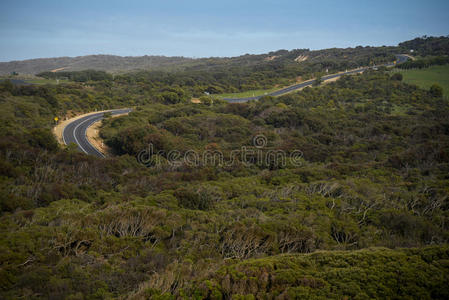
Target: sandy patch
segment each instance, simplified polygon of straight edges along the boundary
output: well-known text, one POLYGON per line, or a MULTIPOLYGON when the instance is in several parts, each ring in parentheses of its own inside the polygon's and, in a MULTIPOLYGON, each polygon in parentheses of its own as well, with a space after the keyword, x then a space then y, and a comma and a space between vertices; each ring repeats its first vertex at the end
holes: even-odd
POLYGON ((308 59, 308 56, 306 55, 299 55, 298 57, 294 59, 295 61, 299 63, 304 61, 308 59))
MULTIPOLYGON (((99 132, 102 124, 102 120, 99 120, 88 127, 86 131, 86 135, 90 144, 91 144, 104 155, 107 156, 111 156, 112 153, 110 149, 104 142, 102 138, 100 137, 99 132)), ((121 116, 128 115, 128 113, 123 113, 125 114, 121 114, 110 116, 113 118, 119 117, 121 116)))
MULTIPOLYGON (((323 80, 323 84, 327 83, 334 82, 341 78, 342 77, 334 77, 334 78, 323 80)), ((342 74, 342 73, 355 71, 361 68, 356 68, 358 69, 353 69, 345 71, 337 72, 339 73, 333 73, 336 74, 342 74)), ((363 73, 363 70, 360 70, 360 72, 349 74, 347 75, 352 75, 359 74, 363 73)))
POLYGON ((102 120, 99 120, 91 125, 86 131, 86 135, 88 139, 89 143, 102 153, 102 154, 106 156, 110 156, 111 152, 109 148, 105 145, 104 141, 100 138, 99 133, 100 128, 102 124, 102 120))
MULTIPOLYGON (((326 84, 329 83, 334 82, 341 78, 342 77, 334 77, 334 78, 323 80, 322 84, 326 84)), ((360 70, 360 71, 356 73, 349 74, 347 75, 352 75, 359 74, 363 73, 363 70, 360 70)), ((358 67, 357 69, 352 69, 347 71, 355 71, 359 69, 358 67)), ((336 73, 334 74, 339 74, 344 73, 343 70, 342 72, 336 73)))
POLYGON ((63 68, 59 68, 49 71, 54 73, 55 72, 61 71, 67 68, 65 67, 61 67, 63 68))
POLYGON ((337 81, 337 80, 341 78, 339 77, 334 77, 336 78, 326 79, 328 80, 323 80, 322 84, 326 84, 328 83, 337 81))
POLYGON ((270 56, 268 57, 267 57, 263 60, 267 61, 271 61, 277 58, 278 57, 280 56, 270 56))

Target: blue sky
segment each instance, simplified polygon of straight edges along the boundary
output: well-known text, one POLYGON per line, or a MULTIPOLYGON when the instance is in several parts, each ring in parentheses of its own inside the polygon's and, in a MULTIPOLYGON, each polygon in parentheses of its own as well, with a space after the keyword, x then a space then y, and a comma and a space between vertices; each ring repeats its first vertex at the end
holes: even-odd
POLYGON ((449 1, 414 1, 381 0, 297 1, 270 0, 248 1, 243 0, 213 1, 197 1, 193 0, 177 1, 114 1, 77 0, 65 1, 46 1, 0 0, 0 61, 18 60, 32 58, 97 54, 112 54, 126 56, 155 55, 201 57, 218 56, 233 56, 249 53, 263 53, 279 49, 348 47, 360 45, 395 45, 399 42, 423 35, 449 35, 449 1))

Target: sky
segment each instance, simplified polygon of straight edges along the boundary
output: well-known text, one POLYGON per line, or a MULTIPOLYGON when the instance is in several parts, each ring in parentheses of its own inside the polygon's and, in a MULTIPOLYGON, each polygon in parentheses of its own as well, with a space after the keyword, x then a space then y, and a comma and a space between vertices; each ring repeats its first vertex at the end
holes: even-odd
POLYGON ((424 35, 439 36, 449 34, 449 0, 406 1, 390 0, 338 0, 304 1, 264 0, 253 1, 239 0, 216 1, 210 0, 160 1, 72 0, 68 1, 34 0, 0 0, 0 61, 7 61, 46 57, 77 56, 93 54, 109 54, 126 56, 156 55, 198 57, 225 56, 236 56, 248 53, 255 54, 284 49, 288 50, 301 48, 318 49, 337 47, 396 45, 400 42, 424 35))

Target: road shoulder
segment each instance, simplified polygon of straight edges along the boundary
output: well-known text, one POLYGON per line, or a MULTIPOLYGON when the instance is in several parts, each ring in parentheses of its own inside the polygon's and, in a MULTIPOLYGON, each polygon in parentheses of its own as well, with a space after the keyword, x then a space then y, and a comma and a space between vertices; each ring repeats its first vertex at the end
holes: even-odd
MULTIPOLYGON (((87 128, 86 133, 87 139, 90 144, 105 156, 111 156, 111 151, 109 147, 105 144, 103 140, 100 136, 100 134, 99 134, 103 119, 93 123, 87 128)), ((113 115, 110 117, 114 118, 119 117, 130 114, 128 113, 125 113, 121 114, 113 115)))
POLYGON ((111 110, 105 110, 101 111, 97 111, 78 115, 74 117, 62 120, 59 121, 57 125, 53 127, 52 132, 53 130, 53 133, 57 139, 58 143, 62 145, 65 145, 63 137, 63 132, 65 127, 72 122, 83 117, 91 115, 98 113, 110 111, 111 110))

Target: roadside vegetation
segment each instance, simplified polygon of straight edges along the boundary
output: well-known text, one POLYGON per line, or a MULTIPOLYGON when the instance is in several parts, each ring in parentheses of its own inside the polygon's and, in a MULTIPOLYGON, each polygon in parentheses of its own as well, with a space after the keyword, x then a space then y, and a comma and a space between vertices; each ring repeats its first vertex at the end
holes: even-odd
MULTIPOLYGON (((65 299, 214 299, 297 298, 324 299, 403 298, 446 299, 449 268, 449 122, 449 103, 441 94, 406 83, 401 76, 382 69, 353 76, 344 76, 337 81, 275 98, 269 97, 243 104, 233 104, 218 100, 199 104, 190 103, 190 97, 214 90, 241 90, 243 82, 257 89, 256 74, 225 71, 221 77, 219 70, 171 73, 141 72, 100 79, 51 85, 18 86, 6 81, 0 83, 0 260, 0 299, 65 299), (54 116, 127 106, 137 106, 127 117, 105 119, 99 134, 116 154, 113 158, 101 159, 80 153, 72 146, 60 148, 51 132, 54 116), (264 136, 266 141, 260 151, 276 149, 286 154, 285 164, 274 159, 261 163, 253 156, 248 160, 236 155, 233 164, 203 163, 193 166, 179 157, 189 152, 219 151, 228 159, 234 150, 254 147, 254 136, 264 136), (152 144, 156 160, 141 159, 152 144), (290 155, 299 149, 302 154, 299 160, 292 160, 290 155)), ((260 81, 274 83, 288 78, 271 79, 269 70, 260 81)))

